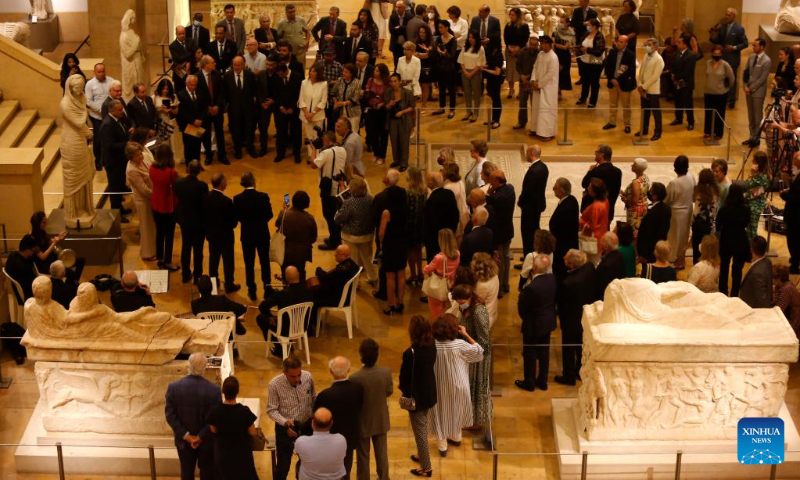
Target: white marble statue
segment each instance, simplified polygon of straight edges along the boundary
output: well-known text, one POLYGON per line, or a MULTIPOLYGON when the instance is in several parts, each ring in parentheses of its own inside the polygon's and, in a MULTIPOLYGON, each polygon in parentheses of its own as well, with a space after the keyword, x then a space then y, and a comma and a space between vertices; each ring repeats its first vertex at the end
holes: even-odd
POLYGON ((132 87, 138 82, 147 82, 144 65, 144 47, 140 37, 134 29, 137 20, 135 12, 129 8, 124 14, 121 22, 120 45, 123 94, 123 98, 128 102, 133 96, 132 87))
POLYGON ((601 10, 600 20, 601 24, 601 31, 604 37, 606 45, 612 45, 614 41, 615 23, 616 23, 614 18, 611 14, 611 9, 605 8, 601 10))
POLYGON ((532 14, 533 22, 533 32, 537 33, 544 30, 546 21, 546 17, 543 15, 541 7, 537 7, 533 11, 533 16, 532 14))
POLYGON ((64 206, 67 228, 90 228, 96 216, 93 194, 93 180, 95 172, 92 149, 87 145, 87 141, 92 139, 92 133, 87 124, 88 116, 84 92, 85 82, 83 76, 75 74, 67 78, 63 97, 60 103, 60 113, 62 121, 62 127, 60 149, 63 178, 64 206))
POLYGON ((31 7, 30 14, 37 17, 38 20, 44 20, 48 18, 53 14, 53 8, 51 0, 29 0, 31 7))
POLYGON ((775 21, 775 27, 780 33, 789 34, 800 34, 800 0, 782 0, 775 21))
POLYGON ((558 10, 554 7, 549 10, 549 15, 547 19, 545 31, 546 35, 551 36, 557 30, 558 26, 560 20, 557 11, 558 10))

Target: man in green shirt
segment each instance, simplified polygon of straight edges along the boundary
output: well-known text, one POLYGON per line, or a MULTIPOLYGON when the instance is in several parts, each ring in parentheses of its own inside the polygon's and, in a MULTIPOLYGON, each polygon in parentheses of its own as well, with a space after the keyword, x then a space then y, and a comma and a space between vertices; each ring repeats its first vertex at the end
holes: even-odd
POLYGON ((296 60, 305 66, 305 56, 309 46, 310 32, 307 26, 306 20, 296 15, 296 8, 292 3, 285 6, 286 17, 279 22, 277 26, 277 31, 279 38, 288 41, 292 47, 296 60))

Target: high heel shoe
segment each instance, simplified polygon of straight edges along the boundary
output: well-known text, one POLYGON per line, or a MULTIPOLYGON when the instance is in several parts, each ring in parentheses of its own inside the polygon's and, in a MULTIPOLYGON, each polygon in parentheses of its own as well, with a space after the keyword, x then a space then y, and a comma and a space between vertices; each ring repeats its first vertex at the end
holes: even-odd
POLYGON ((396 313, 398 313, 402 314, 404 309, 404 304, 400 304, 395 307, 392 307, 396 313))
POLYGON ((383 313, 388 316, 392 316, 395 311, 396 311, 394 306, 389 306, 389 308, 385 309, 383 309, 383 313))
POLYGON ((417 469, 412 469, 411 468, 410 473, 416 476, 422 476, 431 477, 432 475, 432 470, 425 471, 419 468, 415 468, 417 469))

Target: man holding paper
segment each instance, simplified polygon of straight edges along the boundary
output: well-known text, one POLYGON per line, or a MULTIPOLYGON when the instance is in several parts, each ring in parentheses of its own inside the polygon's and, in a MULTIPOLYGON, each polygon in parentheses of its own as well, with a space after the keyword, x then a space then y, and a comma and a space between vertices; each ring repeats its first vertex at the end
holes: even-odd
POLYGON ((177 121, 182 134, 184 149, 184 154, 187 164, 193 160, 199 160, 200 156, 201 140, 204 130, 202 126, 207 118, 209 102, 207 94, 203 91, 197 89, 198 81, 197 77, 193 75, 189 75, 186 80, 186 89, 178 93, 178 98, 181 106, 178 110, 177 121))

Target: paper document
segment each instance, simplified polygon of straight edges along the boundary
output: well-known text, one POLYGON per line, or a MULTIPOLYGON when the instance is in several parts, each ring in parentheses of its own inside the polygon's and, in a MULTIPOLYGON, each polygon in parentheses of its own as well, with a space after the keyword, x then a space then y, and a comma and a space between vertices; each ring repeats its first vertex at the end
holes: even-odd
POLYGON ((148 286, 151 294, 167 293, 169 285, 169 274, 168 270, 137 270, 136 273, 140 283, 148 286))
POLYGON ((188 124, 184 130, 184 133, 198 138, 202 137, 205 131, 205 129, 201 127, 197 127, 191 124, 188 124))

